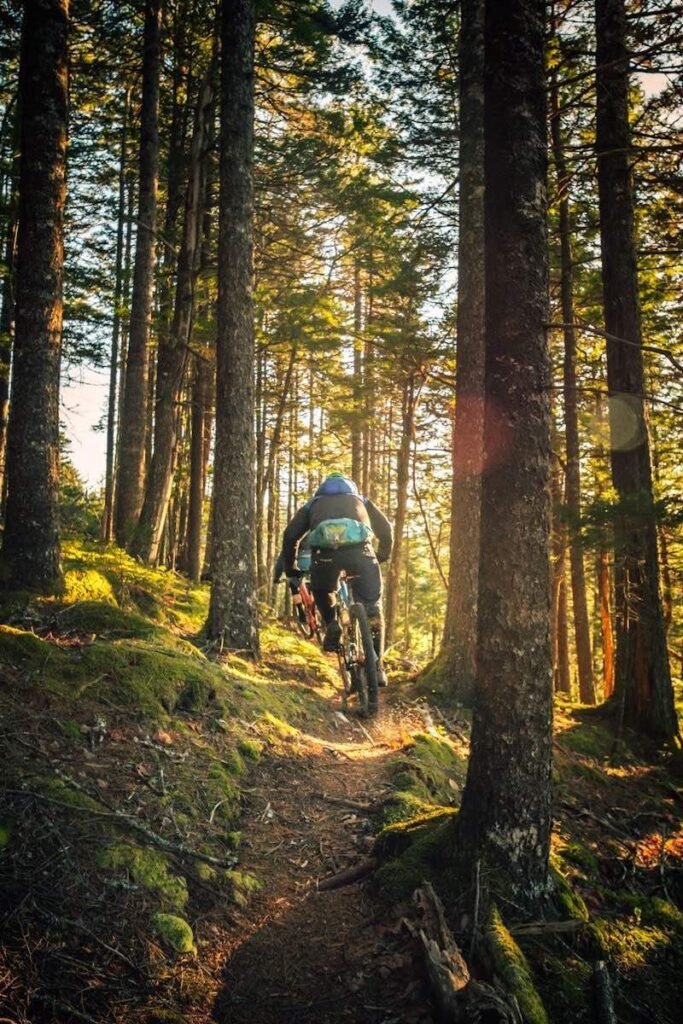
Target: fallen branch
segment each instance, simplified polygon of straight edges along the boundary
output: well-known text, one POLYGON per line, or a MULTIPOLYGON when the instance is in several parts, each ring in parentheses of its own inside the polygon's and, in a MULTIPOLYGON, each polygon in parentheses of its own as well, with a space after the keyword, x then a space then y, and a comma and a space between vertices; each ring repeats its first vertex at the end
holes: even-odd
POLYGON ((377 810, 381 804, 376 802, 371 804, 358 802, 350 799, 331 796, 324 793, 317 793, 315 797, 328 803, 339 806, 344 807, 366 814, 370 814, 377 810))
POLYGON ((525 924, 514 925, 509 928, 510 933, 514 936, 546 935, 576 932, 586 926, 586 922, 579 920, 565 920, 563 921, 546 921, 532 922, 525 924))
POLYGON ((347 868, 336 874, 328 877, 317 882, 316 889, 321 892, 326 891, 331 891, 354 883, 367 877, 375 871, 379 864, 379 859, 375 857, 371 857, 363 860, 352 866, 347 868))

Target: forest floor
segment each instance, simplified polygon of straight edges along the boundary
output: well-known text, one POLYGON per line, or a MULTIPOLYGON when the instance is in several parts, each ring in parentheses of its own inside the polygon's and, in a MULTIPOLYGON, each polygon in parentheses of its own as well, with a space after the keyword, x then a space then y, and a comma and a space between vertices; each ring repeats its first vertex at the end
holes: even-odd
POLYGON ((427 704, 385 695, 379 718, 363 722, 332 707, 314 733, 300 733, 287 756, 257 767, 250 782, 244 819, 243 863, 265 883, 242 916, 228 952, 224 987, 216 1003, 216 1019, 222 1022, 277 1024, 356 1021, 379 1022, 430 1022, 432 1017, 402 932, 400 913, 392 912, 363 885, 350 885, 328 892, 317 892, 317 882, 369 857, 374 841, 373 808, 392 794, 397 752, 406 748, 413 733, 432 726, 427 704))
MULTIPOLYGON (((151 573, 116 551, 72 545, 67 551, 67 591, 56 601, 13 595, 0 610, 0 865, 0 900, 3 930, 0 951, 0 1021, 4 1024, 181 1024, 342 1024, 429 1024, 436 1019, 419 946, 409 928, 417 914, 410 897, 431 868, 415 847, 383 863, 365 881, 322 892, 319 883, 376 853, 375 838, 420 816, 454 814, 465 779, 469 728, 465 714, 410 680, 393 680, 373 721, 342 713, 334 660, 277 623, 264 627, 262 661, 257 667, 234 657, 215 664, 196 644, 208 596, 170 573, 151 573)), ((525 934, 508 914, 552 1024, 600 1024, 594 1008, 594 966, 606 961, 621 1024, 675 1024, 683 991, 683 832, 677 763, 622 744, 615 753, 611 732, 598 716, 561 705, 556 709, 555 808, 552 867, 564 896, 566 929, 537 922, 525 934)), ((463 923, 455 914, 450 923, 459 938, 463 923)))

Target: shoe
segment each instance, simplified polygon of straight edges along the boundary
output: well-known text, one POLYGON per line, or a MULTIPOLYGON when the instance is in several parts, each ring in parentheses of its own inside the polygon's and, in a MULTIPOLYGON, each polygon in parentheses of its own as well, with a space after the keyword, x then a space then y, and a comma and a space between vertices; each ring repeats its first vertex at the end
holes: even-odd
POLYGON ((327 652, 336 652, 339 646, 342 631, 340 624, 335 620, 327 624, 323 641, 323 650, 327 652))
POLYGON ((377 681, 379 687, 386 687, 388 684, 388 682, 385 670, 381 666, 377 665, 377 681))

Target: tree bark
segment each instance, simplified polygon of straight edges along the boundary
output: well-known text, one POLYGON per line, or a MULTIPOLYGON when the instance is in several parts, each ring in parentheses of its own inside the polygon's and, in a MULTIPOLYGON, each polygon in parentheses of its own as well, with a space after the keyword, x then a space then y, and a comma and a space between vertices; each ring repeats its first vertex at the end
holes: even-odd
POLYGON ((629 68, 624 0, 596 0, 597 88, 597 150, 603 293, 607 338, 607 371, 610 402, 611 467, 613 484, 619 499, 615 532, 616 667, 614 695, 624 722, 641 732, 664 742, 678 733, 662 609, 649 443, 643 407, 644 375, 635 242, 633 191, 630 165, 629 90, 629 68), (636 344, 623 344, 619 338, 636 344))
POLYGON ((484 48, 484 0, 461 0, 460 71, 460 178, 456 390, 452 442, 452 469, 450 567, 446 617, 441 653, 445 675, 455 698, 469 707, 473 703, 476 663, 481 473, 483 456, 484 310, 483 82, 482 75, 484 48))
POLYGON ((360 264, 357 259, 354 264, 354 281, 353 286, 354 308, 353 366, 352 389, 352 396, 353 406, 351 426, 351 478, 358 483, 362 478, 363 432, 362 341, 362 292, 361 283, 360 264))
POLYGON ((257 656, 259 648, 255 592, 254 521, 254 395, 253 391, 254 339, 252 276, 253 233, 253 169, 255 0, 222 0, 222 45, 220 193, 216 426, 216 450, 214 484, 214 528, 212 558, 212 583, 207 633, 225 648, 245 650, 257 656))
POLYGON ((195 357, 195 372, 192 390, 190 472, 187 540, 187 567, 190 578, 195 582, 200 582, 202 565, 201 544, 203 514, 206 479, 204 454, 210 395, 211 369, 204 358, 195 357))
POLYGON ((154 427, 154 447, 140 519, 131 548, 132 553, 148 563, 156 564, 170 499, 177 440, 178 403, 186 370, 195 305, 195 290, 199 266, 201 230, 206 199, 208 143, 213 94, 213 67, 207 71, 200 89, 191 149, 182 243, 179 256, 173 321, 170 333, 160 338, 157 367, 156 408, 154 427))
POLYGON ((569 695, 571 688, 570 679, 567 619, 566 568, 566 530, 560 519, 559 511, 563 501, 562 484, 563 473, 558 463, 557 469, 552 474, 551 491, 553 506, 552 543, 552 612, 551 623, 553 678, 554 691, 569 695))
POLYGON ((130 102, 130 91, 125 89, 121 131, 121 142, 119 166, 117 231, 115 265, 115 283, 113 301, 113 317, 107 421, 104 506, 101 528, 101 539, 108 544, 113 539, 115 439, 116 435, 117 385, 119 366, 119 349, 122 309, 126 206, 126 178, 128 127, 130 102))
MULTIPOLYGON (((205 344, 194 358, 195 372, 192 390, 190 471, 187 552, 187 566, 190 577, 194 582, 200 582, 202 569, 202 532, 204 516, 204 504, 210 452, 214 379, 215 346, 212 339, 210 344, 205 344)), ((204 215, 202 249, 200 263, 200 281, 206 286, 200 312, 207 321, 212 318, 212 301, 206 280, 209 267, 213 218, 212 164, 210 164, 204 215)))
POLYGON ((59 457, 59 383, 62 327, 63 233, 65 199, 68 102, 68 0, 25 0, 19 90, 21 109, 19 230, 16 283, 16 321, 12 400, 9 418, 7 452, 8 495, 2 551, 2 578, 4 585, 51 592, 61 581, 58 505, 59 457))
POLYGON ((9 196, 7 202, 7 223, 5 243, 4 272, 2 287, 2 305, 0 309, 0 504, 4 502, 7 434, 9 411, 10 381, 13 342, 15 323, 15 275, 17 251, 19 190, 19 118, 15 110, 12 130, 13 148, 12 161, 8 176, 9 180, 9 196))
POLYGON ((162 0, 146 0, 142 76, 142 101, 139 154, 139 189, 137 219, 137 233, 129 336, 125 379, 115 515, 115 533, 117 542, 123 547, 131 541, 143 503, 146 461, 147 419, 149 376, 149 343, 152 303, 157 213, 158 133, 161 10, 162 0))
POLYGON ((562 317, 564 324, 564 414, 567 463, 565 497, 570 519, 569 550, 575 639, 580 701, 585 704, 596 703, 583 553, 580 538, 581 488, 577 388, 577 356, 576 333, 574 328, 573 265, 571 243, 571 221, 568 189, 570 180, 565 157, 561 126, 561 110, 557 74, 554 68, 550 77, 551 133, 559 199, 559 217, 562 317))
POLYGON ((404 539, 408 502, 408 492, 411 449, 415 426, 415 414, 419 393, 414 372, 406 378, 403 391, 402 408, 402 433, 397 465, 397 488, 396 511, 394 519, 394 541, 386 578, 385 617, 385 634, 387 646, 394 642, 398 615, 401 572, 403 561, 404 539))
POLYGON ((493 890, 502 885, 507 896, 526 906, 545 896, 548 886, 552 725, 552 667, 549 629, 551 596, 549 564, 550 517, 549 494, 551 456, 550 364, 546 334, 548 282, 546 224, 546 133, 543 0, 510 0, 504 5, 487 5, 485 19, 485 461, 482 488, 477 669, 471 752, 453 854, 462 857, 470 874, 482 858, 493 890))

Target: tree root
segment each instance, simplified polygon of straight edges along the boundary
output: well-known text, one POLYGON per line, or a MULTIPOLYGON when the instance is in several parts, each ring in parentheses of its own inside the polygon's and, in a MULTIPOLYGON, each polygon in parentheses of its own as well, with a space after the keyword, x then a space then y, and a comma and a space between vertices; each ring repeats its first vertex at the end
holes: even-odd
POLYGON ((371 857, 363 860, 333 875, 319 881, 316 887, 319 892, 331 891, 352 884, 365 878, 374 872, 380 863, 378 857, 371 857))

